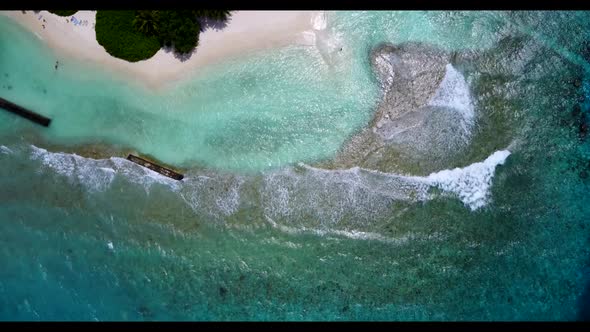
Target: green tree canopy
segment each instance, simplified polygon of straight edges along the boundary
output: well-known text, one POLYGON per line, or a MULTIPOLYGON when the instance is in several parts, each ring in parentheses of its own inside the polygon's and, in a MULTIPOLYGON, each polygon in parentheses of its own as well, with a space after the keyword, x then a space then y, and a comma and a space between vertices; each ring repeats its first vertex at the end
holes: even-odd
POLYGON ((169 46, 173 46, 178 53, 188 53, 198 45, 200 29, 200 24, 196 17, 189 11, 164 10, 159 12, 157 20, 159 29, 157 35, 162 45, 169 46))
POLYGON ((194 10, 193 13, 195 16, 205 18, 211 19, 213 20, 224 21, 228 20, 231 15, 231 11, 227 10, 194 10))
POLYGON ((161 46, 172 47, 178 54, 188 54, 198 46, 201 27, 200 18, 223 21, 229 19, 231 12, 227 10, 152 10, 118 11, 101 10, 97 12, 96 27, 97 41, 112 55, 130 61, 139 61, 153 56, 161 46))
POLYGON ((138 10, 135 15, 133 22, 133 27, 138 31, 146 35, 156 35, 158 31, 158 24, 159 12, 150 10, 138 10))
POLYGON ((152 57, 161 47, 157 37, 147 35, 137 31, 132 25, 136 16, 135 11, 105 10, 101 10, 96 12, 96 23, 95 27, 97 42, 104 47, 107 52, 113 56, 132 62, 143 60, 152 57))
POLYGON ((47 11, 56 15, 66 17, 74 15, 78 10, 49 10, 47 11))

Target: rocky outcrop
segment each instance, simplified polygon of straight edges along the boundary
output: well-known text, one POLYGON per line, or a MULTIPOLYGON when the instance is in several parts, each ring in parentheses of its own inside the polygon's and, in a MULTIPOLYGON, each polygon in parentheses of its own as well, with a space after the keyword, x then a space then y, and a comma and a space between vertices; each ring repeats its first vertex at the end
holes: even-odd
POLYGON ((373 124, 373 132, 379 136, 384 142, 391 141, 396 141, 396 136, 420 127, 425 121, 425 116, 431 115, 433 106, 428 104, 435 96, 447 72, 447 66, 451 60, 451 55, 423 44, 407 44, 396 46, 386 44, 378 47, 371 53, 371 62, 376 75, 381 85, 384 95, 378 107, 373 124))
POLYGON ((381 44, 370 52, 370 61, 377 80, 381 86, 382 96, 373 119, 366 129, 351 139, 335 162, 339 164, 358 165, 373 167, 382 159, 389 159, 391 154, 417 157, 414 159, 431 158, 456 153, 459 146, 464 145, 468 140, 474 117, 474 109, 467 84, 462 74, 452 65, 459 57, 457 53, 446 52, 432 46, 420 43, 407 43, 399 45, 381 44))

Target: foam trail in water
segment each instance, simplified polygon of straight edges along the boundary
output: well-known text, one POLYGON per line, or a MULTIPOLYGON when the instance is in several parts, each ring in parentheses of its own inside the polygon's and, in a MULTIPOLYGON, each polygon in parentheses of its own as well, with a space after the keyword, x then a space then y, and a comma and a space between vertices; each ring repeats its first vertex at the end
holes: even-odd
POLYGON ((267 222, 275 228, 285 233, 297 235, 302 234, 311 234, 321 236, 339 236, 359 240, 371 240, 389 244, 400 245, 407 243, 410 240, 414 239, 414 236, 408 235, 397 238, 386 237, 378 233, 357 231, 354 230, 350 231, 338 230, 322 229, 302 227, 297 228, 278 224, 272 219, 265 215, 267 222))

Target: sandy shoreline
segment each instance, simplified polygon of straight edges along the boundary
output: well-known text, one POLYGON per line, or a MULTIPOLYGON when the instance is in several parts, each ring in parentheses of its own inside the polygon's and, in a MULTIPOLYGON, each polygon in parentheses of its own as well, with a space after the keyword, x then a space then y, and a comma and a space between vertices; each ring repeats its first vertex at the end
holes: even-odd
POLYGON ((83 25, 74 25, 70 17, 62 17, 43 11, 36 13, 32 11, 0 11, 0 15, 4 15, 14 19, 59 53, 102 67, 115 73, 121 73, 132 80, 144 83, 147 87, 155 89, 160 88, 167 82, 180 79, 195 72, 197 68, 228 58, 239 56, 247 52, 293 44, 314 45, 313 30, 326 28, 322 12, 314 11, 240 11, 234 12, 228 24, 220 30, 208 29, 200 34, 200 40, 196 52, 185 62, 174 57, 172 53, 161 49, 150 59, 133 63, 112 57, 96 42, 94 27, 96 11, 80 11, 73 15, 77 20, 88 22, 83 25))

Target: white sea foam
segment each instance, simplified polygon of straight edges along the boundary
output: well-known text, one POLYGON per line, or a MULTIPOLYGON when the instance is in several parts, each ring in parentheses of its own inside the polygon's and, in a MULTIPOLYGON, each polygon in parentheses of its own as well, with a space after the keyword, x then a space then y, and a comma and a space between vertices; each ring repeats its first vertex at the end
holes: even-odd
POLYGON ((3 145, 0 145, 0 153, 5 154, 9 154, 13 153, 13 151, 7 147, 3 145))
POLYGON ((112 168, 104 167, 100 167, 98 168, 104 171, 107 172, 115 173, 115 172, 112 168))
POLYGON ((466 135, 470 134, 472 126, 474 122, 474 107, 468 85, 463 75, 454 68, 451 64, 447 64, 445 75, 440 85, 435 94, 428 104, 430 106, 437 106, 451 109, 459 113, 462 119, 462 126, 466 135))
POLYGON ((327 21, 326 14, 323 10, 312 17, 312 25, 314 30, 325 30, 327 26, 327 21))
POLYGON ((40 160, 42 164, 57 173, 65 176, 72 180, 76 179, 90 191, 104 191, 109 188, 117 174, 122 174, 132 181, 143 185, 147 193, 153 184, 164 184, 175 190, 176 181, 163 176, 148 169, 139 166, 123 158, 113 157, 109 159, 94 159, 82 157, 75 154, 71 154, 58 152, 50 152, 44 149, 31 145, 32 150, 31 155, 31 159, 40 160))
POLYGON ((90 159, 79 156, 75 154, 59 153, 53 153, 41 148, 33 147, 32 155, 33 159, 41 160, 42 164, 50 168, 59 174, 66 176, 71 179, 77 178, 80 183, 85 185, 90 191, 105 191, 110 185, 115 175, 110 172, 106 172, 90 162, 90 159))
POLYGON ((401 245, 406 243, 413 238, 407 235, 397 238, 390 238, 377 233, 357 231, 353 230, 349 231, 341 230, 321 229, 304 227, 299 227, 299 228, 282 225, 277 223, 269 217, 265 215, 266 220, 270 225, 284 233, 297 235, 302 234, 311 234, 319 236, 337 236, 360 240, 371 240, 390 244, 401 245))
POLYGON ((216 199, 216 205, 223 214, 227 216, 231 215, 237 211, 240 203, 240 193, 239 195, 240 186, 243 184, 244 180, 239 178, 235 181, 233 181, 231 187, 226 192, 227 194, 220 197, 216 199))
POLYGON ((305 31, 300 34, 299 41, 300 44, 311 46, 315 46, 325 63, 329 65, 332 68, 337 68, 343 60, 344 39, 342 33, 331 28, 328 28, 327 17, 326 13, 322 11, 312 17, 312 29, 305 31))
POLYGON ((511 154, 507 149, 500 151, 496 151, 482 162, 475 163, 463 168, 456 168, 452 170, 445 170, 430 174, 425 180, 429 183, 438 187, 445 191, 455 193, 461 200, 465 204, 473 210, 479 209, 487 204, 489 200, 489 193, 496 166, 503 165, 506 159, 511 154))
POLYGON ((316 168, 302 164, 297 167, 290 167, 256 176, 243 176, 224 174, 195 175, 187 174, 184 181, 175 181, 121 158, 113 157, 109 159, 97 160, 64 153, 54 153, 32 146, 31 157, 54 171, 82 184, 91 192, 107 190, 116 176, 123 176, 132 182, 145 186, 147 194, 153 184, 162 184, 177 193, 197 214, 204 214, 215 219, 222 219, 237 212, 242 204, 255 204, 261 208, 267 217, 282 225, 320 234, 325 229, 330 229, 331 234, 368 239, 374 237, 357 226, 365 226, 386 215, 395 218, 391 213, 391 203, 397 201, 417 202, 430 200, 441 194, 455 196, 472 210, 477 210, 490 202, 490 190, 496 166, 504 163, 510 152, 506 150, 495 152, 483 161, 461 168, 436 172, 424 177, 382 172, 356 167, 344 170, 329 170, 316 168), (244 185, 253 187, 258 196, 246 195, 242 193, 244 185), (432 192, 433 187, 442 189, 442 193, 432 192))
POLYGON ((209 217, 216 219, 231 215, 238 210, 243 198, 240 192, 242 185, 246 182, 247 178, 240 176, 204 176, 200 175, 194 176, 187 175, 179 192, 180 196, 193 211, 200 214, 205 214, 209 217))
POLYGON ((172 190, 177 191, 181 187, 180 183, 176 180, 171 179, 147 168, 138 165, 126 159, 117 157, 110 157, 110 161, 117 173, 120 173, 130 180, 135 183, 141 184, 148 195, 152 186, 157 184, 166 186, 172 190))
POLYGON ((301 32, 298 39, 297 38, 297 43, 304 45, 311 46, 317 46, 317 33, 321 31, 326 29, 327 25, 326 14, 325 12, 321 11, 311 17, 312 28, 313 29, 301 32))
MULTIPOLYGON (((489 193, 496 166, 502 165, 510 154, 509 150, 504 150, 495 152, 483 161, 472 164, 463 168, 458 168, 436 172, 424 177, 403 175, 362 169, 357 167, 346 170, 339 170, 335 171, 318 169, 308 166, 304 166, 316 173, 313 180, 324 184, 332 182, 331 189, 336 187, 335 179, 342 184, 346 184, 346 191, 350 199, 340 199, 345 204, 349 203, 355 206, 355 191, 365 191, 365 195, 377 195, 395 200, 416 201, 426 201, 435 197, 429 193, 429 187, 436 187, 442 189, 447 194, 454 194, 467 206, 474 210, 484 207, 489 201, 489 193), (317 176, 322 173, 325 176, 317 176)), ((280 211, 288 210, 283 198, 289 194, 274 195, 279 198, 280 211)), ((329 195, 328 191, 323 194, 329 195)), ((310 200, 310 204, 315 204, 310 200)))

